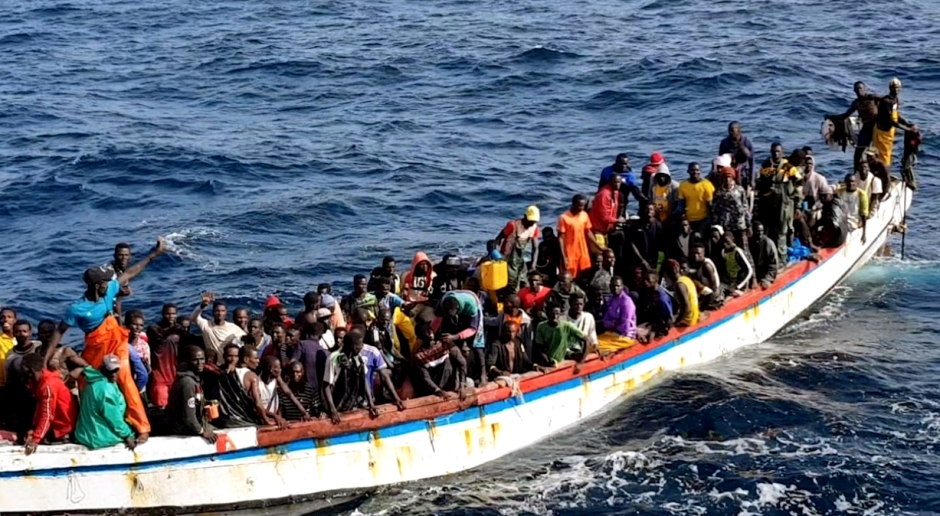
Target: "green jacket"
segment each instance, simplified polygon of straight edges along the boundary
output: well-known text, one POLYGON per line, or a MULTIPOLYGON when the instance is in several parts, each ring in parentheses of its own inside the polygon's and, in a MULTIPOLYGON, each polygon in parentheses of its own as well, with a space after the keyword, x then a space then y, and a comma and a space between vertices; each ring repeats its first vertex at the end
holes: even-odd
POLYGON ((126 402, 117 384, 108 381, 106 377, 95 368, 87 367, 84 371, 86 379, 86 387, 81 391, 79 416, 74 435, 77 441, 91 449, 97 449, 116 445, 122 443, 126 438, 134 436, 134 432, 125 421, 126 402))

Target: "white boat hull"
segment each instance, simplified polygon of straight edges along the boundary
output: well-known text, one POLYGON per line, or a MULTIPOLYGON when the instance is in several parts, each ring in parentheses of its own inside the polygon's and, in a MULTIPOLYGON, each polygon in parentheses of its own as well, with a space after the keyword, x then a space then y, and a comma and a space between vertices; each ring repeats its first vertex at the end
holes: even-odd
POLYGON ((429 419, 398 423, 375 430, 355 432, 326 439, 302 438, 277 446, 258 446, 266 432, 251 428, 227 431, 229 452, 222 453, 199 438, 154 438, 133 453, 119 447, 92 452, 80 446, 41 447, 39 452, 26 458, 21 447, 0 444, 0 513, 61 513, 117 511, 192 512, 192 507, 233 508, 347 492, 461 472, 509 454, 598 413, 666 372, 705 363, 747 345, 757 344, 769 338, 827 294, 846 276, 861 266, 883 247, 893 224, 900 222, 912 196, 896 184, 878 214, 868 222, 866 243, 861 242, 861 231, 852 232, 845 246, 778 291, 741 311, 711 318, 700 327, 686 331, 679 337, 587 376, 571 378, 518 396, 486 403, 429 419))

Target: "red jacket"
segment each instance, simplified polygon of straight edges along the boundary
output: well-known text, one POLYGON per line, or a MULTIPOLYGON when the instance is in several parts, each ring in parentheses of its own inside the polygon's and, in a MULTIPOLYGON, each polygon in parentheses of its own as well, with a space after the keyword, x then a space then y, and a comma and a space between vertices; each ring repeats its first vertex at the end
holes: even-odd
POLYGON ((51 429, 54 439, 60 439, 73 431, 78 417, 78 405, 58 372, 44 370, 42 378, 37 382, 31 382, 31 387, 34 395, 37 400, 33 423, 33 433, 32 440, 38 443, 44 439, 51 429))
POLYGON ((607 233, 613 229, 618 221, 618 217, 621 192, 613 190, 612 185, 606 185, 596 193, 589 213, 589 217, 594 231, 602 233, 607 233))

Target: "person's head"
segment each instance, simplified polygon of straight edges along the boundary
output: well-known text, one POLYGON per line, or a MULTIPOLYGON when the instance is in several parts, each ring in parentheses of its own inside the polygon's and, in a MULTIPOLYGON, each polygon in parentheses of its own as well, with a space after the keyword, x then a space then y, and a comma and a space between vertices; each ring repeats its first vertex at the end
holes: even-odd
POLYGON ((189 316, 178 316, 177 322, 183 334, 189 334, 191 329, 191 320, 189 316))
POLYGON ((654 179, 657 184, 662 187, 669 185, 672 181, 671 176, 667 174, 663 173, 659 173, 655 175, 654 179))
POLYGON ((680 222, 679 227, 680 235, 687 236, 691 234, 692 230, 690 221, 684 218, 680 222))
POLYGON ((214 323, 217 325, 222 324, 225 322, 227 314, 227 305, 222 300, 218 300, 213 303, 213 311, 212 309, 214 323))
POLYGON ((392 289, 392 285, 391 278, 387 277, 380 277, 376 279, 376 286, 375 295, 379 298, 383 298, 390 294, 392 289))
POLYGON ((42 377, 44 366, 44 357, 35 353, 31 353, 24 356, 21 362, 21 367, 26 379, 37 383, 42 377))
POLYGON ((622 175, 618 173, 614 173, 611 177, 610 184, 612 189, 616 191, 621 189, 623 183, 623 179, 622 175))
POLYGON ((301 338, 309 340, 318 340, 326 333, 327 329, 326 323, 316 320, 314 314, 307 314, 307 319, 305 319, 301 333, 301 338))
POLYGON ((728 136, 735 140, 740 140, 742 134, 741 130, 741 126, 739 122, 734 121, 729 124, 728 129, 728 136))
POLYGON ((358 331, 351 331, 346 333, 343 339, 342 352, 348 356, 356 356, 361 352, 364 346, 363 334, 358 331))
POLYGON ((535 205, 531 205, 527 207, 524 215, 521 220, 524 227, 528 228, 536 224, 540 221, 540 212, 539 208, 535 205))
POLYGON ((819 195, 824 204, 832 201, 834 197, 834 191, 832 187, 828 185, 819 188, 819 195))
POLYGON ((565 270, 561 273, 558 278, 558 283, 561 287, 564 292, 570 291, 573 283, 573 276, 570 271, 565 270))
POLYGON ((811 174, 815 172, 815 158, 811 155, 806 155, 804 159, 804 166, 805 174, 807 175, 811 174))
POLYGON ((166 326, 172 326, 177 323, 178 313, 178 307, 173 303, 166 303, 162 306, 161 313, 161 322, 166 326))
POLYGON ((863 181, 867 179, 870 172, 870 166, 866 160, 860 160, 857 166, 857 169, 859 177, 863 181))
POLYGON ((445 258, 444 263, 446 267, 445 271, 450 278, 455 277, 459 271, 461 267, 461 260, 458 256, 454 255, 447 255, 445 258))
POLYGON ((721 240, 724 232, 721 226, 712 226, 709 231, 709 238, 713 245, 718 244, 721 240))
POLYGON ((892 78, 889 83, 889 90, 890 94, 894 96, 898 96, 902 89, 902 85, 901 81, 897 78, 892 78))
POLYGON ((569 301, 569 312, 572 317, 579 317, 583 312, 586 301, 585 296, 578 292, 571 294, 569 301))
POLYGON ((279 305, 277 308, 277 312, 280 320, 285 323, 290 320, 289 313, 287 307, 283 305, 279 305))
POLYGON ((272 343, 277 345, 286 344, 287 334, 285 327, 283 323, 279 321, 274 321, 269 325, 270 331, 269 329, 272 340, 272 343))
POLYGON ((765 229, 763 224, 759 221, 755 221, 752 226, 752 235, 758 239, 762 238, 765 234, 765 229))
POLYGON ((103 357, 102 364, 99 368, 99 370, 108 382, 115 383, 121 367, 121 361, 116 355, 110 354, 103 357))
POLYGON ((254 347, 245 346, 239 349, 238 354, 238 360, 239 364, 253 371, 257 369, 259 365, 258 352, 254 347))
POLYGON ((784 153, 782 145, 780 142, 774 142, 771 146, 770 151, 771 157, 773 162, 779 162, 783 157, 783 153, 784 153))
POLYGON ((205 367, 207 360, 206 355, 203 350, 195 346, 188 345, 179 350, 179 362, 186 365, 189 370, 197 374, 201 374, 205 367))
POLYGON ((804 166, 805 160, 806 155, 802 149, 797 149, 792 151, 790 156, 787 159, 788 163, 796 167, 800 167, 804 166))
POLYGON ((723 247, 726 251, 732 251, 736 246, 735 238, 733 233, 729 231, 723 235, 722 239, 722 243, 723 247))
POLYGON ((13 326, 13 336, 19 346, 26 346, 32 337, 32 327, 28 320, 19 319, 21 320, 16 320, 13 326))
POLYGON ((108 268, 100 266, 96 266, 87 269, 82 276, 87 288, 86 293, 86 297, 94 295, 94 297, 102 297, 107 294, 108 286, 114 275, 113 271, 108 268))
POLYGON ((247 332, 248 328, 248 324, 250 320, 249 312, 247 308, 243 307, 239 307, 234 310, 233 315, 233 322, 243 330, 247 332))
POLYGON ((603 253, 596 253, 591 255, 592 262, 592 266, 594 270, 598 270, 602 269, 603 265, 604 258, 603 257, 603 253))
POLYGON ((650 270, 645 273, 644 278, 643 285, 646 289, 651 290, 657 290, 659 283, 659 278, 658 274, 654 271, 650 270))
POLYGON ((539 291, 542 285, 543 279, 541 273, 537 271, 531 271, 528 275, 528 280, 530 289, 535 292, 539 291))
POLYGON ((642 222, 647 223, 651 221, 655 218, 656 214, 656 205, 652 202, 646 204, 643 210, 641 211, 640 216, 642 222))
POLYGON ((510 294, 504 299, 503 304, 503 312, 510 315, 514 316, 518 315, 519 311, 521 308, 521 301, 518 295, 514 294, 510 294))
POLYGON ((383 258, 382 264, 382 268, 384 273, 390 276, 394 275, 396 272, 396 262, 393 256, 388 255, 383 258))
POLYGON ((611 278, 610 286, 610 290, 613 296, 618 296, 623 293, 624 289, 624 282, 620 276, 615 276, 611 278))
POLYGON ((868 87, 863 81, 859 81, 854 84, 854 90, 858 98, 861 98, 868 94, 868 87))
POLYGON ((327 294, 332 294, 332 288, 330 284, 328 283, 320 283, 317 288, 317 293, 322 296, 322 295, 327 294))
POLYGON ((611 270, 614 266, 616 262, 616 255, 612 249, 609 248, 604 250, 602 254, 602 267, 607 270, 611 270))
POLYGON ((480 292, 481 288, 480 280, 476 276, 471 276, 467 278, 464 284, 464 289, 474 292, 480 292))
POLYGON ((387 307, 382 306, 377 313, 376 323, 378 327, 383 328, 387 328, 392 320, 392 315, 391 310, 387 307))
POLYGON ((578 214, 584 211, 587 201, 586 197, 581 194, 576 194, 572 199, 570 210, 572 214, 578 214))
POLYGON ((256 317, 249 319, 248 326, 248 333, 256 337, 256 339, 264 334, 264 328, 262 319, 256 317))
POLYGON ((118 243, 115 247, 113 256, 115 268, 122 271, 129 265, 131 258, 131 249, 129 244, 125 243, 118 243))
POLYGON ((301 333, 299 328, 295 325, 290 328, 286 330, 286 341, 287 345, 293 347, 299 344, 300 340, 301 333))
POLYGON ((737 183, 735 177, 733 173, 722 173, 720 177, 720 185, 723 190, 733 190, 737 183))
POLYGON ((297 385, 303 384, 306 380, 306 372, 304 367, 302 363, 295 360, 290 363, 289 368, 289 379, 290 383, 297 385))
POLYGON ((546 315, 548 323, 552 326, 558 326, 558 321, 562 314, 562 310, 561 306, 556 303, 551 302, 546 305, 545 310, 546 315))
POLYGON ((673 259, 667 259, 664 263, 663 269, 663 273, 665 277, 674 282, 679 279, 681 267, 678 261, 673 259))
POLYGON ((704 262, 705 258, 705 246, 702 244, 697 242, 690 246, 690 261, 696 264, 700 264, 704 262))
POLYGON ((262 366, 261 374, 269 378, 277 377, 281 377, 281 364, 279 358, 270 355, 265 357, 262 361, 261 368, 262 366))
POLYGON ((43 345, 47 345, 50 341, 55 332, 56 327, 54 321, 48 319, 44 319, 39 322, 37 326, 37 335, 39 340, 43 345))
POLYGON ((556 238, 554 231, 554 229, 550 227, 547 227, 542 229, 543 241, 549 240, 548 241, 552 240, 556 238))
POLYGON ((357 325, 361 326, 366 327, 370 326, 374 321, 375 317, 371 311, 364 308, 356 308, 350 315, 350 319, 353 325, 357 325))
POLYGON ((441 302, 441 309, 445 317, 453 318, 457 317, 458 312, 459 308, 459 304, 457 298, 453 296, 445 296, 441 302))
POLYGON ((631 285, 636 288, 642 285, 644 276, 646 271, 646 267, 641 264, 635 264, 631 269, 631 285))
POLYGON ((857 188, 857 184, 856 179, 854 174, 847 174, 845 177, 845 186, 847 192, 854 192, 857 188))
POLYGON ((304 307, 304 311, 309 312, 314 311, 320 307, 320 301, 321 297, 318 293, 314 291, 310 291, 305 294, 303 298, 304 307))
POLYGON ((814 156, 814 153, 812 147, 808 146, 801 147, 803 152, 806 157, 810 157, 814 156))
POLYGON ((125 313, 124 325, 129 331, 129 335, 130 339, 136 339, 144 331, 145 323, 143 313, 139 310, 131 310, 125 313))
POLYGON ((353 292, 355 296, 360 297, 366 294, 368 282, 366 277, 363 275, 355 275, 353 279, 353 292))
POLYGON ((615 157, 615 161, 611 168, 617 173, 622 173, 628 168, 629 164, 629 159, 628 155, 624 153, 620 153, 615 157))
POLYGON ((347 330, 341 327, 333 329, 334 337, 336 342, 341 343, 344 341, 345 335, 347 335, 347 330))
POLYGON ((13 330, 13 326, 17 319, 17 315, 15 310, 11 308, 7 307, 0 310, 0 325, 2 328, 3 333, 10 334, 13 330))
POLYGON ((693 182, 698 182, 702 177, 702 173, 700 165, 696 162, 693 162, 688 165, 688 169, 687 169, 689 177, 693 182))
POLYGON ((223 351, 223 364, 227 367, 233 367, 237 365, 240 359, 240 349, 238 345, 233 343, 226 345, 223 351))
POLYGON ((514 338, 515 339, 519 332, 519 327, 516 323, 512 322, 507 322, 501 327, 499 338, 500 342, 505 343, 511 342, 514 338))

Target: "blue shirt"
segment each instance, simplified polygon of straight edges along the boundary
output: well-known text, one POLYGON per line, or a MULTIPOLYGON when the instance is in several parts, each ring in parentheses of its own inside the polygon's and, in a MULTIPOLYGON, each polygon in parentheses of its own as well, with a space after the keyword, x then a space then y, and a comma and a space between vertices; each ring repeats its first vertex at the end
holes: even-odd
MULTIPOLYGON (((639 188, 639 186, 632 174, 632 169, 628 167, 621 174, 624 184, 628 187, 632 187, 639 188)), ((613 169, 613 165, 604 168, 601 173, 600 178, 601 183, 605 184, 609 183, 614 173, 613 169)))
POLYGON ((112 312, 115 300, 120 290, 120 285, 117 280, 113 279, 108 283, 107 293, 97 301, 93 302, 84 297, 78 301, 69 306, 62 321, 69 326, 78 326, 83 332, 87 334, 92 332, 98 328, 112 312))
POLYGON ((139 391, 143 391, 146 387, 149 379, 149 374, 142 360, 139 355, 133 347, 134 346, 129 346, 129 359, 133 378, 139 391))

